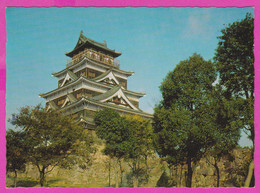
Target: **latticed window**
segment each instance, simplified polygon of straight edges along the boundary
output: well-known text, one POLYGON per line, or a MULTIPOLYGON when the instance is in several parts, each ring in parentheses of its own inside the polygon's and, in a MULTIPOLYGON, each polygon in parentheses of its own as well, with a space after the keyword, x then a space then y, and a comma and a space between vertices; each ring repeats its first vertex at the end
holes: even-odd
POLYGON ((121 99, 117 97, 114 97, 113 100, 114 103, 119 104, 121 103, 121 99))
POLYGON ((124 88, 127 88, 127 82, 123 81, 121 83, 124 88))
POLYGON ((96 77, 96 75, 94 71, 92 70, 88 70, 88 78, 90 78, 91 79, 96 77))
POLYGON ((64 103, 65 99, 61 99, 60 101, 59 99, 57 105, 62 105, 64 103))
POLYGON ((81 72, 81 76, 86 76, 86 71, 84 70, 82 71, 81 72))
POLYGON ((86 92, 86 96, 88 97, 92 97, 93 96, 92 93, 88 92, 86 92))
POLYGON ((76 97, 77 99, 81 97, 81 93, 77 93, 76 97))

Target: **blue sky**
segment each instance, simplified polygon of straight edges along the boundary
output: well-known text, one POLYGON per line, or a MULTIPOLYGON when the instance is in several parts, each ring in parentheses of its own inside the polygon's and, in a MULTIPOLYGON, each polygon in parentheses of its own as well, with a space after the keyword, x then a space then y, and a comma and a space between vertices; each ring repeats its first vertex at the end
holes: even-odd
MULTIPOLYGON (((7 119, 22 106, 28 105, 45 104, 44 100, 38 97, 40 93, 45 93, 57 87, 57 79, 50 74, 64 69, 68 58, 64 53, 72 50, 76 44, 81 29, 88 38, 102 42, 106 40, 108 47, 123 53, 119 58, 122 69, 135 71, 134 75, 128 79, 128 89, 138 91, 145 92, 146 96, 140 100, 140 109, 152 113, 154 107, 161 99, 159 88, 160 84, 168 72, 173 69, 181 60, 185 60, 194 53, 198 53, 207 60, 212 59, 218 42, 217 36, 221 35, 221 30, 228 24, 244 18, 247 12, 254 13, 253 8, 178 8, 171 7, 163 8, 82 8, 22 8, 8 7, 6 11, 7 25, 7 93, 6 97, 7 105, 6 109, 7 119)), ((240 141, 240 145, 250 145, 245 136, 240 141)), ((9 122, 6 127, 11 128, 9 122)))

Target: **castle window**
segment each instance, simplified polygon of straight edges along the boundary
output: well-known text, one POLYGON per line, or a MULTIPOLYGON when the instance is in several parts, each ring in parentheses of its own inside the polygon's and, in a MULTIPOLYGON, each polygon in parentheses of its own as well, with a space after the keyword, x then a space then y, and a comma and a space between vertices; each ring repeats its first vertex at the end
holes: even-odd
POLYGON ((126 81, 122 81, 121 83, 124 88, 127 88, 127 82, 126 81))
POLYGON ((63 104, 65 100, 63 99, 62 99, 58 101, 57 105, 62 105, 63 104))
POLYGON ((88 97, 92 97, 93 96, 92 93, 88 92, 86 92, 86 96, 88 97))
POLYGON ((81 93, 77 93, 76 97, 77 99, 81 97, 81 93))
POLYGON ((117 97, 114 97, 113 100, 114 103, 119 104, 121 103, 121 99, 117 97))
POLYGON ((88 78, 90 78, 91 79, 96 77, 96 75, 94 71, 92 70, 88 70, 88 78))

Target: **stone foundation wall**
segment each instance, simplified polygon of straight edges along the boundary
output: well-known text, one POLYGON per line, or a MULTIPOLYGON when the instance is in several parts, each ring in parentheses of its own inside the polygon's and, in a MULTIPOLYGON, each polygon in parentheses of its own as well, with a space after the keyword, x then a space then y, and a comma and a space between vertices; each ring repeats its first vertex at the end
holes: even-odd
MULTIPOLYGON (((115 159, 111 159, 101 153, 101 147, 95 155, 92 165, 85 169, 84 170, 75 166, 73 169, 65 169, 56 167, 52 172, 48 174, 46 180, 50 181, 56 178, 57 182, 57 186, 68 187, 72 186, 95 187, 105 187, 109 186, 109 164, 110 166, 110 185, 115 187, 117 176, 115 171, 119 171, 119 166, 115 159)), ((187 173, 187 165, 180 165, 169 168, 167 163, 155 155, 149 158, 148 157, 149 176, 147 181, 143 179, 139 184, 139 186, 146 187, 167 186, 184 187, 187 173)), ((247 168, 251 159, 251 149, 237 149, 232 152, 232 156, 226 156, 221 159, 218 165, 220 172, 220 187, 239 187, 243 186, 247 173, 247 168)), ((213 157, 209 156, 200 160, 197 164, 193 164, 193 172, 192 187, 215 187, 217 184, 217 179, 216 170, 212 164, 214 161, 213 157)), ((132 187, 133 185, 129 163, 122 161, 121 164, 122 178, 122 182, 121 186, 125 186, 132 187)), ((36 167, 32 165, 28 165, 26 171, 17 175, 20 177, 29 177, 36 180, 39 179, 39 173, 36 167)), ((121 184, 121 179, 119 174, 119 181, 121 184)))

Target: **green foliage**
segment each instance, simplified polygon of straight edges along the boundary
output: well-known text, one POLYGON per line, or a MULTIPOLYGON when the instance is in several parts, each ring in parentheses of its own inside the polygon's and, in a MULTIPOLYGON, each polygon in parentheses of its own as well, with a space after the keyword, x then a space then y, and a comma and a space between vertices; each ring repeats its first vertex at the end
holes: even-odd
POLYGON ((128 152, 128 157, 131 158, 146 157, 150 155, 152 153, 153 149, 152 143, 153 135, 153 129, 151 124, 151 120, 143 118, 139 116, 135 115, 126 115, 122 117, 124 118, 130 123, 129 127, 131 130, 132 135, 131 138, 132 146, 134 146, 131 151, 128 152))
POLYGON ((250 14, 247 14, 245 19, 229 24, 226 28, 222 30, 222 36, 217 37, 220 39, 218 44, 218 48, 216 49, 215 58, 217 69, 220 73, 220 84, 224 86, 230 94, 240 96, 244 96, 247 98, 254 97, 254 20, 250 14))
POLYGON ((106 109, 96 113, 95 120, 95 122, 97 126, 97 130, 96 132, 98 137, 105 140, 106 144, 104 151, 105 155, 108 155, 113 158, 114 157, 121 158, 125 155, 129 148, 131 148, 131 144, 129 143, 131 134, 131 131, 129 126, 129 122, 125 119, 120 117, 120 115, 116 112, 110 109, 106 109))
POLYGON ((66 157, 66 159, 62 161, 61 166, 64 168, 72 169, 74 167, 73 166, 77 165, 80 168, 86 170, 91 166, 94 160, 93 155, 94 154, 96 153, 97 149, 95 145, 97 140, 96 136, 92 134, 90 134, 88 130, 84 130, 81 134, 80 138, 78 138, 72 146, 70 150, 70 154, 66 157))
POLYGON ((6 146, 7 152, 6 156, 7 160, 7 171, 14 172, 18 170, 22 170, 22 172, 25 168, 26 158, 26 148, 24 138, 25 140, 25 133, 21 131, 8 130, 6 134, 6 142, 7 140, 6 146))
POLYGON ((64 162, 68 162, 67 158, 72 154, 78 140, 85 140, 84 142, 87 146, 91 143, 84 138, 83 137, 84 129, 78 122, 71 117, 63 115, 62 112, 56 111, 45 111, 47 110, 39 105, 35 107, 30 107, 28 106, 21 108, 19 114, 14 114, 14 119, 11 123, 18 127, 22 128, 25 135, 25 143, 27 148, 26 157, 27 161, 30 162, 37 167, 40 173, 40 182, 41 186, 43 186, 46 174, 52 171, 55 166, 64 164, 64 162))
POLYGON ((216 79, 216 73, 213 65, 210 61, 206 61, 200 56, 195 54, 187 60, 182 61, 177 65, 173 71, 168 73, 168 74, 162 83, 160 87, 161 93, 162 91, 163 100, 161 101, 163 106, 168 108, 173 104, 177 105, 178 108, 184 108, 190 110, 195 109, 202 103, 207 100, 207 96, 213 88, 212 84, 216 79))
MULTIPOLYGON (((219 133, 216 130, 216 137, 215 135, 216 143, 212 149, 215 160, 219 160, 221 156, 226 154, 237 145, 240 135, 240 130, 242 127, 252 141, 254 141, 254 47, 254 20, 251 16, 251 14, 247 14, 246 18, 228 25, 226 28, 221 31, 222 35, 218 37, 220 40, 214 58, 220 79, 218 89, 218 94, 214 109, 217 116, 216 117, 215 121, 217 125, 219 133)), ((214 167, 217 167, 216 162, 214 167)))
POLYGON ((222 156, 227 154, 238 145, 238 142, 240 138, 240 130, 243 126, 243 122, 241 119, 241 114, 240 112, 242 108, 244 101, 242 98, 231 98, 227 99, 224 95, 225 92, 218 84, 211 96, 212 99, 210 105, 210 111, 213 115, 211 120, 214 124, 215 129, 213 133, 214 137, 214 145, 208 149, 213 150, 212 155, 215 159, 219 160, 222 156))
POLYGON ((163 99, 159 105, 155 108, 154 119, 155 144, 157 153, 162 157, 165 157, 169 164, 173 164, 188 163, 188 177, 187 186, 191 187, 192 170, 191 163, 199 160, 202 156, 206 148, 214 143, 213 134, 212 135, 214 128, 210 118, 213 116, 209 110, 210 102, 209 96, 213 89, 212 85, 216 78, 216 73, 213 65, 210 61, 206 61, 200 56, 195 54, 187 60, 180 62, 173 71, 169 72, 162 84, 160 88, 163 96, 163 99))
POLYGON ((245 18, 240 21, 235 22, 229 25, 221 31, 222 35, 218 37, 220 40, 218 44, 214 58, 216 65, 218 71, 220 76, 220 85, 224 86, 225 90, 224 96, 228 99, 232 97, 238 98, 241 97, 245 100, 241 105, 240 113, 243 118, 244 126, 245 131, 247 132, 250 139, 254 142, 254 122, 253 124, 254 116, 254 18, 252 18, 251 14, 247 14, 245 18))
POLYGON ((147 157, 151 154, 152 150, 152 134, 153 134, 151 125, 150 120, 142 118, 138 116, 134 116, 126 115, 121 117, 118 113, 110 109, 105 109, 97 113, 95 117, 95 122, 97 126, 97 136, 106 141, 106 145, 103 152, 111 157, 115 157, 119 159, 123 158, 126 160, 128 160, 132 169, 131 176, 136 179, 140 182, 148 181, 148 174, 147 157), (142 168, 141 165, 146 165, 142 168))
POLYGON ((171 185, 170 182, 169 184, 170 178, 165 171, 164 171, 157 182, 156 187, 171 187, 171 185))
POLYGON ((13 172, 15 173, 14 182, 14 187, 16 187, 17 170, 18 171, 24 171, 26 167, 26 163, 27 149, 25 141, 25 133, 21 131, 8 130, 6 134, 6 142, 7 140, 6 147, 7 152, 6 155, 7 163, 6 170, 7 168, 7 172, 13 172))
MULTIPOLYGON (((130 147, 125 157, 131 164, 132 171, 132 175, 133 179, 137 180, 138 183, 137 186, 142 183, 144 184, 148 182, 149 178, 149 169, 147 161, 148 157, 152 154, 154 150, 152 142, 153 138, 153 130, 150 119, 146 119, 136 115, 125 115, 124 117, 130 124, 130 128, 132 132, 132 136, 130 136, 131 150, 130 147)), ((135 183, 134 186, 136 185, 135 183)))

